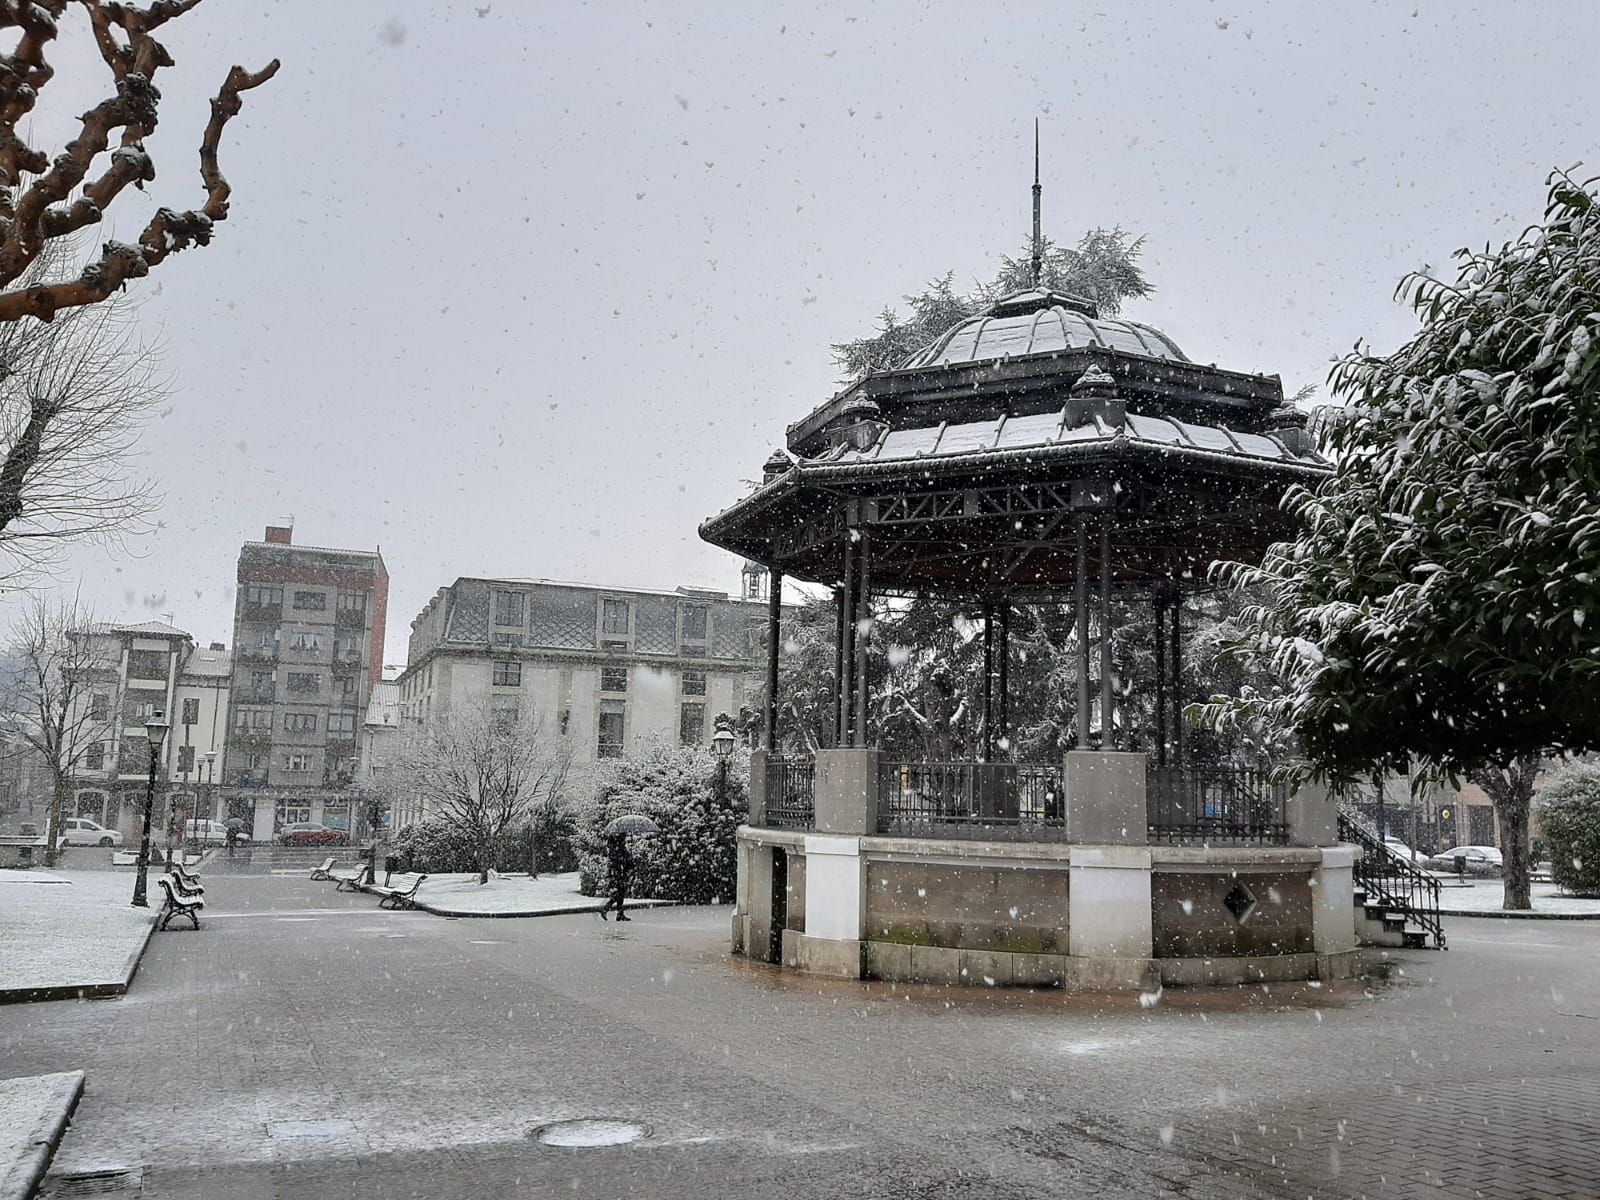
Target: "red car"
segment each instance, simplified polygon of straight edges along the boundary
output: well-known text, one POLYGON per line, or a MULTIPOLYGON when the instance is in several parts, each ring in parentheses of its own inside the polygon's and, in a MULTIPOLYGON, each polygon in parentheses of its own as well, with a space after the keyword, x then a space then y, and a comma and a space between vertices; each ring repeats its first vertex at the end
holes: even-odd
POLYGON ((345 831, 333 829, 317 823, 298 823, 285 826, 279 833, 279 842, 284 845, 293 846, 344 845, 348 840, 345 831))

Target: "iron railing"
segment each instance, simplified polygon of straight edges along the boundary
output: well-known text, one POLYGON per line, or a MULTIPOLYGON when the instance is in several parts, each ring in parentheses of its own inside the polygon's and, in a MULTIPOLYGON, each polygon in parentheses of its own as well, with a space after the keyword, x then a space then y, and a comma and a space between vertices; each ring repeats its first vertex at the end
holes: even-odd
POLYGON ((768 756, 766 767, 766 826, 777 828, 812 829, 814 822, 814 759, 803 757, 768 756))
POLYGON ((1287 844, 1288 837, 1286 814, 1287 787, 1272 781, 1268 770, 1238 767, 1150 767, 1146 770, 1148 835, 1150 842, 1214 844, 1287 844))
POLYGON ((1357 845, 1362 851, 1353 868, 1354 883, 1371 901, 1390 911, 1398 911, 1432 937, 1437 948, 1446 949, 1446 941, 1440 914, 1440 889, 1438 881, 1385 844, 1374 827, 1348 805, 1341 802, 1338 812, 1337 827, 1340 840, 1357 845))
POLYGON ((997 840, 1061 841, 1065 833, 1062 774, 1060 765, 962 762, 886 762, 880 764, 878 832, 889 835, 956 837, 997 840))

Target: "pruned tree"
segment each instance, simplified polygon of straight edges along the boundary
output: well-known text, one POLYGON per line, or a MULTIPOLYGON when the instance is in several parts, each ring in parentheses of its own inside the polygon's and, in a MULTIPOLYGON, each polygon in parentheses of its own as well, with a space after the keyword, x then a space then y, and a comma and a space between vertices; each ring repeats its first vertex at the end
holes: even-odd
POLYGON ((1530 906, 1528 812, 1541 759, 1600 747, 1600 511, 1594 499, 1600 474, 1600 199, 1593 185, 1555 174, 1544 220, 1498 251, 1458 252, 1459 274, 1453 283, 1412 274, 1399 287, 1423 321, 1420 332, 1389 357, 1354 352, 1335 367, 1332 392, 1346 407, 1324 428, 1336 473, 1315 490, 1298 489, 1286 501, 1303 525, 1298 540, 1272 548, 1260 567, 1225 565, 1221 578, 1258 587, 1266 598, 1243 614, 1236 655, 1281 674, 1286 688, 1273 698, 1209 705, 1201 714, 1212 724, 1259 718, 1294 733, 1308 758, 1308 771, 1341 786, 1383 771, 1411 771, 1416 785, 1466 775, 1495 800, 1506 873, 1505 907, 1530 906))
MULTIPOLYGON (((833 345, 835 361, 849 379, 858 379, 873 371, 891 369, 957 323, 976 314, 1000 297, 1032 285, 1030 245, 1020 257, 1004 256, 993 279, 962 295, 955 290, 953 271, 933 280, 921 292, 902 297, 911 312, 905 320, 890 306, 880 314, 878 331, 873 336, 833 345)), ((1126 300, 1148 295, 1154 290, 1138 265, 1144 242, 1120 229, 1097 228, 1086 232, 1075 247, 1060 246, 1043 237, 1040 285, 1048 289, 1093 299, 1102 315, 1115 315, 1126 300)))
POLYGON ((115 699, 107 693, 105 706, 96 706, 96 686, 109 677, 114 664, 106 657, 95 635, 96 624, 91 613, 76 599, 55 599, 42 595, 28 598, 11 634, 9 656, 0 685, 0 737, 26 747, 45 765, 51 785, 47 832, 46 864, 55 865, 66 798, 75 776, 94 746, 104 747, 114 735, 115 699))
POLYGON ((479 706, 453 711, 417 732, 403 757, 398 773, 418 792, 428 817, 441 821, 472 847, 473 867, 484 884, 512 834, 528 826, 540 806, 562 795, 571 761, 570 744, 549 730, 538 711, 516 716, 479 706))
MULTIPOLYGON (((152 510, 156 496, 149 481, 134 474, 131 459, 148 418, 166 392, 154 350, 139 339, 133 325, 134 300, 121 293, 102 304, 67 310, 51 323, 13 321, 0 325, 0 553, 5 559, 0 574, 12 587, 42 572, 74 540, 115 538, 137 529, 152 510)), ((76 260, 77 239, 59 239, 48 243, 24 274, 24 280, 59 278, 76 260)))
POLYGON ((0 323, 31 316, 48 322, 61 310, 102 302, 182 249, 209 243, 215 224, 227 218, 231 188, 219 167, 219 148, 225 124, 241 111, 243 93, 271 79, 280 65, 275 59, 259 72, 232 66, 214 100, 198 153, 205 201, 198 209, 157 208, 133 244, 109 240, 76 278, 22 284, 23 276, 49 243, 97 225, 129 185, 141 188, 157 174, 143 141, 157 128, 160 99, 155 75, 174 61, 155 35, 165 24, 192 11, 201 0, 154 0, 146 7, 109 0, 10 0, 0 6, 0 29, 18 30, 10 52, 0 56, 0 323), (72 2, 85 11, 96 47, 110 75, 110 93, 82 114, 78 133, 54 157, 30 145, 23 131, 41 95, 55 74, 45 54, 72 2))

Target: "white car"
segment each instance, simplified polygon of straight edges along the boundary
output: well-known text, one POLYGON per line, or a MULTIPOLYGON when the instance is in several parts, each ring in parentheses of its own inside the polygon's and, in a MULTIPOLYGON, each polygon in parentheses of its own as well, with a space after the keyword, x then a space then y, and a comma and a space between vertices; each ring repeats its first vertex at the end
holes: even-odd
POLYGON ((1396 837, 1391 836, 1384 839, 1386 848, 1394 855, 1408 862, 1417 862, 1421 856, 1408 845, 1396 837))
POLYGON ((1503 868, 1503 860, 1501 852, 1493 846, 1477 846, 1470 845, 1456 847, 1442 851, 1429 859, 1427 865, 1435 871, 1455 871, 1458 858, 1464 858, 1467 871, 1475 873, 1491 873, 1503 868))
MULTIPOLYGON (((184 839, 205 844, 223 844, 227 842, 228 828, 224 822, 202 819, 192 819, 185 822, 184 829, 184 839)), ((241 831, 236 838, 238 842, 247 843, 251 840, 248 833, 241 831)))
POLYGON ((66 845, 93 846, 111 847, 121 845, 124 839, 121 832, 105 828, 89 818, 65 818, 62 823, 60 842, 66 845))

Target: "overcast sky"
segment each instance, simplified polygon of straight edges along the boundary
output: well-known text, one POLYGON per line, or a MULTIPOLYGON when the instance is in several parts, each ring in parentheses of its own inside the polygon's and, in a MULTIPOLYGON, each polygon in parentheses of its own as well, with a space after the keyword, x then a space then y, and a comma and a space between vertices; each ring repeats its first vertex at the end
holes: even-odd
MULTIPOLYGON (((1414 326, 1391 299, 1397 279, 1466 245, 1505 240, 1540 215, 1547 171, 1595 160, 1600 8, 1589 3, 1219 4, 538 4, 508 0, 211 0, 171 28, 152 203, 196 203, 195 152, 211 95, 231 63, 284 62, 227 130, 221 162, 236 191, 213 246, 180 254, 139 285, 150 335, 164 338, 172 401, 148 434, 145 465, 165 490, 159 529, 124 553, 78 552, 66 571, 104 615, 143 619, 169 612, 201 641, 230 640, 237 547, 275 517, 293 514, 298 543, 382 550, 392 576, 387 662, 403 662, 409 622, 435 590, 463 574, 516 575, 655 587, 737 585, 738 561, 698 541, 697 522, 739 496, 785 427, 837 387, 828 344, 869 332, 880 307, 949 269, 969 284, 1022 244, 1029 224, 1032 120, 1043 119, 1045 231, 1069 243, 1088 227, 1119 225, 1143 237, 1153 295, 1124 314, 1160 327, 1195 361, 1282 375, 1287 390, 1325 379, 1329 360, 1362 338, 1388 351, 1414 326)), ((104 77, 73 14, 35 123, 42 136, 91 103, 104 77)), ((146 210, 119 204, 113 233, 131 241, 146 210)))

